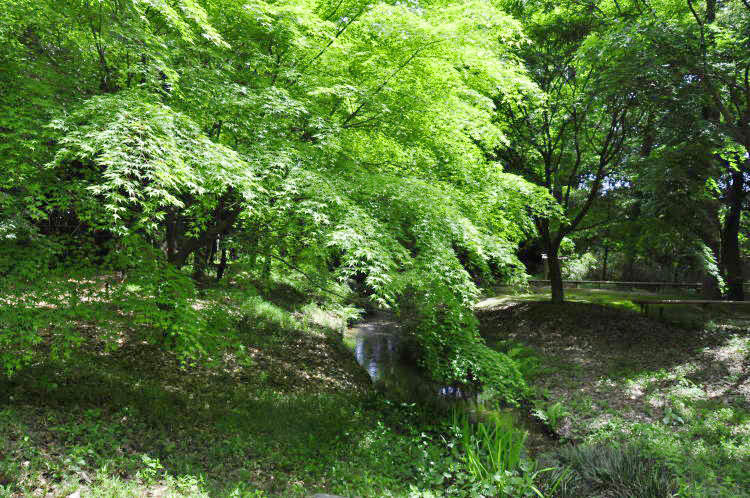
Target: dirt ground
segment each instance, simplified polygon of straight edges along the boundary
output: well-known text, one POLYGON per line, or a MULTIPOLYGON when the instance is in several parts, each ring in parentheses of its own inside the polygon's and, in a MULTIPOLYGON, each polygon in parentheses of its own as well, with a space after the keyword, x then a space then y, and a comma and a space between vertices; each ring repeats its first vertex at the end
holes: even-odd
POLYGON ((579 442, 616 418, 619 423, 646 423, 678 421, 696 412, 700 403, 707 406, 727 405, 745 412, 750 411, 750 319, 707 323, 702 327, 686 328, 645 316, 633 311, 586 303, 568 303, 558 306, 547 302, 507 302, 478 311, 482 333, 490 343, 509 340, 530 347, 541 361, 532 381, 543 399, 563 402, 569 413, 554 429, 561 438, 579 442))

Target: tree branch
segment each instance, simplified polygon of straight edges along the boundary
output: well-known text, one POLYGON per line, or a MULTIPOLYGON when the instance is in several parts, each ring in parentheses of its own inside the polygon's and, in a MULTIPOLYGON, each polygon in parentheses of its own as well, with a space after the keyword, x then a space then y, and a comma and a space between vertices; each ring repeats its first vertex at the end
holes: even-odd
MULTIPOLYGON (((418 48, 385 79, 370 95, 371 97, 380 93, 390 80, 398 74, 402 70, 423 50, 437 43, 438 41, 426 44, 418 48)), ((342 123, 341 126, 345 127, 351 120, 357 116, 360 111, 364 108, 368 100, 364 100, 354 111, 349 114, 342 123)))
POLYGON ((314 56, 310 60, 306 62, 298 72, 298 76, 288 85, 291 86, 297 83, 306 69, 315 61, 325 53, 335 41, 337 39, 345 32, 348 27, 352 24, 363 14, 367 7, 367 5, 365 5, 350 19, 342 26, 322 49, 314 56))

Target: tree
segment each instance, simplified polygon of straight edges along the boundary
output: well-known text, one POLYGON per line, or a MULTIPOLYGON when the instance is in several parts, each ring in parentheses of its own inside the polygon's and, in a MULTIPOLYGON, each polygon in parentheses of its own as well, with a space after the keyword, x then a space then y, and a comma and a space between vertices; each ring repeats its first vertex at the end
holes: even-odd
POLYGON ((561 207, 564 216, 560 219, 537 218, 537 226, 548 261, 553 303, 562 303, 564 298, 559 250, 562 239, 575 232, 592 227, 583 222, 608 183, 617 179, 617 169, 621 167, 629 129, 641 118, 635 111, 633 94, 628 87, 613 88, 607 75, 612 62, 601 47, 602 40, 595 36, 598 19, 587 9, 551 7, 543 3, 516 4, 516 15, 527 19, 527 29, 532 42, 523 48, 521 55, 538 87, 544 92, 544 96, 517 104, 498 99, 498 108, 502 120, 508 122, 509 142, 495 150, 496 157, 503 160, 508 169, 545 188, 561 207))
MULTIPOLYGON (((746 136, 748 132, 747 72, 748 64, 746 52, 738 49, 744 42, 748 16, 747 6, 738 2, 718 3, 712 0, 703 3, 686 0, 682 2, 633 3, 639 6, 637 16, 626 26, 619 27, 619 45, 625 54, 625 73, 637 77, 650 103, 651 128, 648 151, 642 183, 650 194, 651 212, 674 222, 683 223, 691 218, 669 214, 668 202, 679 197, 679 192, 692 192, 688 205, 695 214, 696 223, 687 228, 712 251, 719 268, 718 277, 726 283, 728 298, 740 300, 744 297, 742 267, 738 238, 741 214, 747 208, 748 170, 746 136)), ((687 198, 683 196, 673 208, 684 211, 687 198)), ((720 285, 714 286, 718 294, 720 285)))
MULTIPOLYGON (((1 109, 23 108, 23 117, 3 125, 9 161, 0 206, 17 221, 3 223, 3 255, 29 264, 3 266, 3 292, 16 298, 0 303, 3 316, 41 313, 33 304, 43 297, 76 317, 89 308, 71 300, 63 282, 92 282, 103 273, 115 270, 130 275, 116 302, 160 334, 178 336, 177 344, 200 352, 204 322, 191 309, 197 286, 233 271, 232 264, 266 281, 274 271, 304 274, 319 287, 354 281, 380 306, 394 306, 415 288, 424 296, 415 333, 429 353, 424 360, 436 377, 456 382, 503 382, 501 377, 478 364, 484 350, 469 308, 478 291, 474 279, 524 279, 514 248, 530 222, 529 212, 539 216, 549 211, 549 199, 540 190, 484 158, 483 148, 494 148, 504 140, 503 124, 495 121, 492 99, 500 94, 510 104, 533 86, 511 50, 523 40, 519 23, 487 1, 400 3, 290 1, 282 2, 215 0, 62 2, 13 0, 0 7, 0 30, 7 67, 0 79, 12 92, 0 96, 1 109), (28 108, 15 97, 31 90, 51 97, 42 109, 28 108), (40 250, 40 257, 30 262, 29 246, 40 250), (138 303, 138 292, 149 297, 147 304, 138 303), (56 282, 36 289, 32 282, 56 282), (81 269, 73 280, 70 267, 81 269)), ((40 338, 43 330, 33 324, 19 333, 4 334, 0 348, 23 351, 40 338)), ((74 326, 65 333, 75 342, 74 326)))

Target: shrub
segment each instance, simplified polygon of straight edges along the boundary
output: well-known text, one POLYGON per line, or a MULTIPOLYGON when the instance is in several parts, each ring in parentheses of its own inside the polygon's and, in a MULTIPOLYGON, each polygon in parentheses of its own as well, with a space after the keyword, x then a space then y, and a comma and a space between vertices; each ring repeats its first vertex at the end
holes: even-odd
POLYGON ((461 387, 464 393, 485 389, 504 402, 514 404, 527 393, 528 387, 516 361, 507 355, 487 347, 478 331, 478 322, 466 298, 449 287, 437 284, 421 292, 416 288, 405 294, 407 298, 401 307, 407 333, 411 334, 418 346, 421 355, 419 359, 421 365, 435 381, 441 384, 461 387))
MULTIPOLYGON (((564 497, 577 497, 598 494, 621 498, 637 497, 642 498, 667 498, 675 496, 678 490, 677 478, 663 463, 645 456, 639 447, 629 445, 620 447, 605 445, 594 445, 562 448, 551 458, 558 467, 570 468, 570 473, 558 487, 557 496, 564 497)), ((551 483, 553 478, 558 477, 561 471, 557 471, 557 475, 550 473, 544 477, 547 483, 551 483)))

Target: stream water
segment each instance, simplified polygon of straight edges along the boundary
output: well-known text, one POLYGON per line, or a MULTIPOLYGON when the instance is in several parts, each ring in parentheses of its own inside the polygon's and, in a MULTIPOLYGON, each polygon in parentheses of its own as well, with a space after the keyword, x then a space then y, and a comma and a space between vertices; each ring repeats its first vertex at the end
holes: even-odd
POLYGON ((439 396, 440 387, 426 380, 416 367, 405 360, 402 336, 400 326, 389 314, 381 313, 352 327, 345 333, 345 341, 353 352, 357 362, 367 371, 373 382, 378 388, 404 399, 412 401, 422 401, 439 396))
POLYGON ((491 408, 482 404, 481 394, 477 397, 469 397, 456 388, 448 386, 441 386, 425 378, 421 372, 405 358, 401 329, 395 318, 382 312, 349 328, 344 335, 344 341, 353 352, 357 362, 366 370, 376 387, 399 398, 419 403, 462 404, 471 410, 499 410, 511 417, 515 425, 528 431, 527 448, 531 455, 553 448, 557 443, 527 409, 519 408, 491 408))

